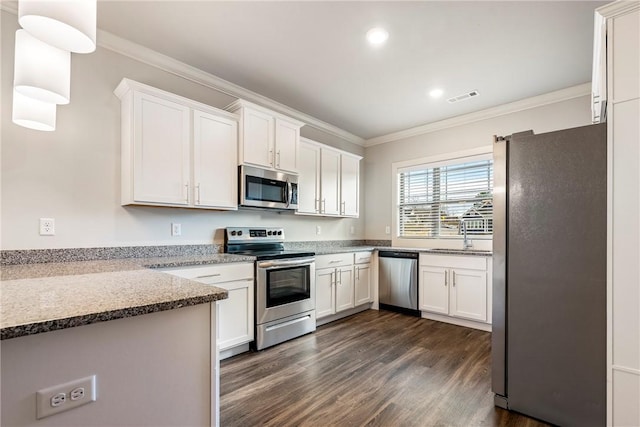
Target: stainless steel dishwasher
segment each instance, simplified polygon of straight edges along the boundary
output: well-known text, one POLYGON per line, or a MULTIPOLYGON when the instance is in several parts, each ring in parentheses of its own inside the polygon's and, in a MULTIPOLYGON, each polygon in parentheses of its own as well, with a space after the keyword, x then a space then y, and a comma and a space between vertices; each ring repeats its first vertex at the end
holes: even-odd
POLYGON ((379 304, 380 308, 412 315, 420 316, 420 312, 418 309, 418 253, 414 252, 392 251, 379 251, 378 255, 379 261, 379 304))

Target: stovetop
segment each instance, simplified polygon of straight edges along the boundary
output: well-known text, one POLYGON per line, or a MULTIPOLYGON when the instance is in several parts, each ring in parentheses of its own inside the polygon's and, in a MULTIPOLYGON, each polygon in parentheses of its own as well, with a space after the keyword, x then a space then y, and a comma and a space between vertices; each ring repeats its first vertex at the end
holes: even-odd
POLYGON ((288 250, 284 250, 284 229, 275 227, 229 227, 225 229, 225 243, 224 248, 226 253, 229 253, 254 256, 259 260, 311 257, 315 256, 315 252, 288 250))
POLYGON ((312 252, 307 252, 287 250, 267 251, 257 251, 251 250, 249 251, 233 252, 237 254, 255 256, 257 260, 269 260, 278 259, 293 258, 314 257, 316 253, 312 252))

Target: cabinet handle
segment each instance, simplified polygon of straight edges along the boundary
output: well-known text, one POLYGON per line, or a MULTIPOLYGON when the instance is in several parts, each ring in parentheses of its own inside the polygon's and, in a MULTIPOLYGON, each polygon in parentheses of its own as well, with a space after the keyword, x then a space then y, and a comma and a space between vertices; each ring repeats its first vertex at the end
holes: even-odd
POLYGON ((315 212, 319 212, 320 210, 320 199, 315 199, 314 202, 314 208, 315 212))
POLYGON ((189 188, 190 186, 188 182, 185 185, 185 200, 188 204, 189 200, 189 188))
POLYGON ((347 202, 343 201, 341 203, 341 210, 340 214, 343 215, 345 215, 346 209, 346 203, 347 202))
POLYGON ((197 204, 199 205, 201 202, 200 187, 200 183, 198 183, 196 187, 197 195, 197 204))
POLYGON ((269 162, 271 166, 274 166, 274 160, 273 151, 271 148, 269 151, 269 162))
POLYGON ((359 272, 360 268, 358 267, 356 267, 356 280, 359 280, 359 272))
POLYGON ((444 285, 445 287, 448 286, 448 273, 449 272, 445 271, 444 280, 444 285))
POLYGON ((338 263, 342 260, 333 260, 328 262, 331 264, 338 263))
POLYGON ((218 273, 214 274, 200 276, 197 276, 196 279, 200 279, 212 277, 217 277, 221 276, 221 273, 218 273))
POLYGON ((335 270, 331 272, 330 281, 332 285, 335 285, 336 284, 335 271, 335 270))
POLYGON ((452 271, 452 284, 455 288, 456 280, 456 276, 455 271, 452 271))
POLYGON ((326 211, 326 199, 322 199, 322 206, 321 213, 327 212, 326 211))
POLYGON ((340 272, 336 271, 336 278, 337 284, 342 284, 341 279, 341 270, 340 272), (338 282, 338 278, 340 279, 338 282))
POLYGON ((277 160, 276 167, 280 168, 280 150, 278 150, 277 153, 277 160))

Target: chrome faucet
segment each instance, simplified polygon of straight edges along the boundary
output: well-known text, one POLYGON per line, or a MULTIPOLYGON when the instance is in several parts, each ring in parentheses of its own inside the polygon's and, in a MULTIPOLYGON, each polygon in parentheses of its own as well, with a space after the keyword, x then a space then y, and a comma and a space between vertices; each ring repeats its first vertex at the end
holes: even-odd
POLYGON ((461 226, 463 233, 464 238, 463 241, 463 249, 465 250, 470 249, 473 247, 473 243, 469 238, 468 240, 467 231, 467 227, 466 223, 464 219, 461 219, 461 226))

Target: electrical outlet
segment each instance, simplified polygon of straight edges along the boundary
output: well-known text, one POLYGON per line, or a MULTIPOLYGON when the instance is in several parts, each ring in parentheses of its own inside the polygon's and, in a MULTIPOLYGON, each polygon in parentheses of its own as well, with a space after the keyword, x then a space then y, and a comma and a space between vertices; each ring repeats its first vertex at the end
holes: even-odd
POLYGON ((40 229, 39 234, 42 236, 51 236, 55 235, 55 219, 53 218, 40 218, 40 229))
POLYGON ((173 236, 180 236, 181 234, 181 224, 179 223, 172 223, 171 234, 173 236))
POLYGON ((317 225, 319 226, 316 226, 316 235, 321 235, 321 226, 317 225))
POLYGON ((350 226, 350 230, 349 231, 351 235, 355 234, 355 228, 354 226, 350 226))
POLYGON ((36 391, 36 413, 37 419, 41 419, 97 400, 96 386, 96 375, 80 379, 36 391))
POLYGON ((391 231, 390 228, 390 226, 385 226, 385 234, 389 235, 391 231))

